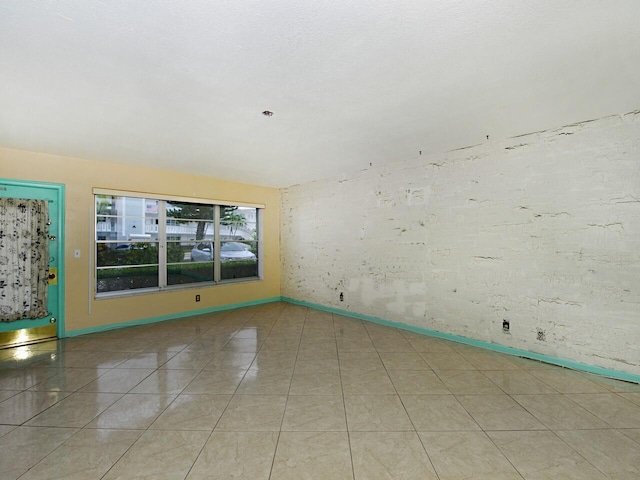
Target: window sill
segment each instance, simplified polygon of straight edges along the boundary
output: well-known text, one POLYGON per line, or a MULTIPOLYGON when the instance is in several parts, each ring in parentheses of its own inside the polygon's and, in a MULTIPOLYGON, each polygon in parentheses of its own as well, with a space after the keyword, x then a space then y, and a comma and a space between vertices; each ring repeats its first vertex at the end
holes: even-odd
POLYGON ((98 293, 94 294, 94 300, 106 300, 118 298, 123 298, 135 296, 149 295, 173 292, 206 288, 218 287, 248 283, 254 283, 263 281, 263 278, 257 277, 250 277, 234 279, 223 280, 219 282, 204 282, 196 284, 169 286, 161 288, 160 287, 150 288, 98 293))

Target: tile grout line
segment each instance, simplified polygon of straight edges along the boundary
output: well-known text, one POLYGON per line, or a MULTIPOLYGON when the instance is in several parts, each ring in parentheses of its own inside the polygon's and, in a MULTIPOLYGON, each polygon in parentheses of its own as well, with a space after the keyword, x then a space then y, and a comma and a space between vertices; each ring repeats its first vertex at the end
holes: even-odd
MULTIPOLYGON (((305 307, 305 317, 303 321, 303 327, 301 332, 300 337, 296 351, 296 357, 294 363, 294 367, 291 374, 291 378, 285 399, 285 403, 280 423, 280 427, 277 433, 276 444, 273 452, 273 456, 269 473, 269 480, 272 477, 277 453, 281 436, 288 403, 290 390, 294 375, 300 348, 300 343, 302 339, 302 334, 304 330, 304 326, 306 322, 306 316, 309 308, 305 307)), ((276 324, 282 317, 282 311, 279 319, 274 323, 276 324)))

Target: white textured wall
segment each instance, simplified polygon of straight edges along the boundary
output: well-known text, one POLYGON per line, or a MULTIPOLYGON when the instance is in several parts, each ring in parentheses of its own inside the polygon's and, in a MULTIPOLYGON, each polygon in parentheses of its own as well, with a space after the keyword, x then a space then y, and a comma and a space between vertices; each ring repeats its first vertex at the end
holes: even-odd
POLYGON ((283 255, 282 288, 284 296, 422 327, 636 374, 640 372, 640 111, 500 141, 488 140, 485 144, 428 157, 416 155, 414 159, 379 168, 374 167, 337 179, 304 184, 283 190, 281 229, 283 255), (511 334, 502 333, 502 319, 511 321, 511 334), (537 329, 544 330, 546 340, 537 341, 537 329), (344 302, 339 302, 339 292, 344 292, 344 302))

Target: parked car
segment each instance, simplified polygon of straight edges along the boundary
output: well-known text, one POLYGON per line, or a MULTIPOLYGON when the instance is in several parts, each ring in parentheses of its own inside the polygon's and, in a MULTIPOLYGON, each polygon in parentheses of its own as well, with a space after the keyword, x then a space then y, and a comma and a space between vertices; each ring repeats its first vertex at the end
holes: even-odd
MULTIPOLYGON (((220 258, 221 262, 244 260, 256 260, 256 255, 249 250, 249 245, 238 242, 223 242, 220 251, 220 258)), ((191 261, 213 261, 213 242, 203 242, 196 245, 191 252, 191 261)))

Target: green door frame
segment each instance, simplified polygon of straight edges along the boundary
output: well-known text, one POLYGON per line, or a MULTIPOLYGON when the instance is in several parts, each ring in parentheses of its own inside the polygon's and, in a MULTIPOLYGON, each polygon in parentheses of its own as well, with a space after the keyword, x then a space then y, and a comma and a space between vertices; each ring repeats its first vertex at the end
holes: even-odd
POLYGON ((58 259, 58 280, 57 297, 58 310, 56 318, 56 333, 58 338, 65 338, 65 258, 64 254, 65 250, 64 246, 65 240, 65 184, 60 184, 43 182, 8 179, 0 178, 0 183, 7 186, 46 189, 54 193, 58 207, 58 212, 56 220, 59 227, 58 237, 54 249, 51 253, 58 259))

